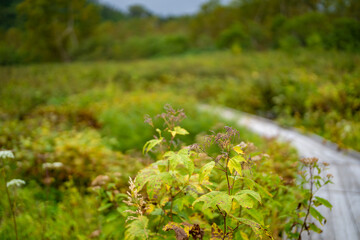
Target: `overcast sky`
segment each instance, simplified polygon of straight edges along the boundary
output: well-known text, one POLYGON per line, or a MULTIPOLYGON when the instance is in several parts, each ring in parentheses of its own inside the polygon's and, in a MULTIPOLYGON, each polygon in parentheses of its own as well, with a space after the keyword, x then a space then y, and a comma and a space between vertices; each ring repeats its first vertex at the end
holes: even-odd
MULTIPOLYGON (((208 0, 99 0, 100 2, 109 4, 110 5, 121 9, 126 10, 129 5, 140 4, 144 6, 148 9, 157 14, 166 16, 169 15, 173 15, 192 14, 198 11, 200 6, 208 0)), ((231 0, 221 0, 225 3, 231 0)))

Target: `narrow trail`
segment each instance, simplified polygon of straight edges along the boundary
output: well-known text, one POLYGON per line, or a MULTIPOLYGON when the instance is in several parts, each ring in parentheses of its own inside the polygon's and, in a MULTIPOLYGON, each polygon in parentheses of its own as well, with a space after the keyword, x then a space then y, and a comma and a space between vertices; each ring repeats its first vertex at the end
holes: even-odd
POLYGON ((232 120, 254 132, 262 136, 269 137, 277 137, 281 141, 286 141, 291 143, 297 150, 301 157, 316 157, 321 161, 331 163, 328 172, 334 176, 333 180, 334 184, 330 184, 319 191, 317 195, 325 198, 329 200, 333 206, 331 211, 321 205, 318 209, 327 219, 327 223, 322 227, 323 231, 321 234, 315 234, 309 237, 306 233, 302 235, 304 239, 341 240, 360 240, 360 159, 358 153, 347 154, 336 150, 332 144, 324 144, 319 137, 301 134, 295 130, 282 128, 273 122, 269 120, 237 111, 232 109, 221 107, 211 107, 203 104, 200 109, 206 111, 210 111, 226 119, 232 120))

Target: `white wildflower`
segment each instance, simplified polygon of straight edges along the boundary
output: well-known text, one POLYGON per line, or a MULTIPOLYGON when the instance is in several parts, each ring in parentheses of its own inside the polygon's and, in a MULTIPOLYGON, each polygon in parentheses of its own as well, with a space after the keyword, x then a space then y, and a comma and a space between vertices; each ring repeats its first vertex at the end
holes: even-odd
POLYGON ((143 215, 149 208, 146 201, 144 200, 143 196, 139 193, 135 183, 135 180, 132 180, 130 176, 129 179, 129 188, 130 192, 128 191, 127 190, 128 199, 123 201, 125 203, 129 206, 133 206, 137 208, 136 211, 130 210, 125 210, 124 212, 137 215, 137 217, 132 216, 128 216, 126 220, 126 222, 132 220, 138 219, 139 216, 143 216, 143 215))
POLYGON ((6 150, 2 150, 4 151, 0 151, 0 158, 4 158, 2 159, 9 158, 14 158, 14 156, 12 152, 13 151, 6 150))
POLYGON ((20 179, 12 179, 11 181, 7 182, 6 186, 8 187, 15 186, 20 187, 20 186, 25 184, 25 181, 20 179))
POLYGON ((60 168, 64 165, 60 162, 56 162, 52 163, 43 163, 42 166, 43 169, 55 169, 60 168))

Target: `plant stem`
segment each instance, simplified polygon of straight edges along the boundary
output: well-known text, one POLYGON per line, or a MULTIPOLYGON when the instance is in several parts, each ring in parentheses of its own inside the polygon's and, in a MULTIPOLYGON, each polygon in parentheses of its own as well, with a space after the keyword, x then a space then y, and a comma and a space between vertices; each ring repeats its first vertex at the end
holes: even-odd
MULTIPOLYGON (((43 230, 42 239, 45 239, 47 229, 47 204, 49 200, 49 194, 50 196, 49 187, 49 183, 46 182, 46 198, 44 204, 44 213, 43 230)), ((49 179, 49 173, 47 168, 45 168, 46 181, 50 180, 49 179)), ((44 162, 45 164, 45 161, 44 162)))
POLYGON ((229 180, 228 171, 228 167, 229 157, 227 157, 226 161, 225 172, 227 181, 228 191, 229 196, 231 193, 230 192, 231 188, 229 180))
MULTIPOLYGON (((228 167, 229 157, 229 153, 228 151, 226 162, 225 171, 227 181, 228 191, 229 196, 231 193, 231 189, 228 173, 228 167)), ((223 239, 225 239, 227 230, 227 214, 225 211, 224 216, 224 234, 223 239)))
MULTIPOLYGON (((6 184, 7 180, 6 181, 6 176, 5 167, 3 167, 3 171, 5 187, 8 199, 8 200, 10 207, 10 208, 12 215, 14 226, 15 233, 16 237, 16 240, 18 240, 18 236, 16 220, 15 213, 13 208, 13 204, 12 204, 8 188, 6 184)), ((15 202, 14 203, 15 205, 15 202)))
POLYGON ((227 229, 227 225, 226 227, 227 223, 227 214, 225 211, 224 218, 224 231, 223 240, 224 240, 227 234, 226 235, 227 229))
POLYGON ((173 213, 172 212, 173 208, 173 204, 174 200, 173 202, 173 197, 171 193, 171 197, 170 201, 171 199, 170 213, 170 218, 172 222, 173 220, 173 213))
MULTIPOLYGON (((231 186, 231 194, 233 194, 234 184, 236 180, 237 175, 237 171, 234 176, 233 182, 231 186)), ((241 189, 242 189, 242 188, 241 187, 241 189)))
POLYGON ((313 169, 311 165, 309 168, 310 176, 310 195, 307 211, 304 221, 304 223, 303 223, 300 231, 298 240, 301 240, 301 235, 306 225, 308 216, 309 216, 311 206, 313 195, 313 172, 312 174, 313 169))

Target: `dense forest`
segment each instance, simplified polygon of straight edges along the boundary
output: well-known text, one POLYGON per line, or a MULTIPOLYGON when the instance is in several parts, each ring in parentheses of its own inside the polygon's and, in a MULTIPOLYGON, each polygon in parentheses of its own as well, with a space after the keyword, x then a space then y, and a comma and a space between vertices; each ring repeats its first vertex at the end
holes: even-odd
POLYGON ((198 13, 192 16, 161 17, 154 14, 141 5, 133 5, 126 11, 121 11, 94 1, 79 0, 75 1, 58 0, 54 1, 32 0, 7 0, 1 2, 0 41, 0 64, 14 64, 35 62, 87 60, 126 60, 193 52, 206 51, 218 49, 231 49, 232 51, 278 49, 291 50, 304 47, 314 49, 335 49, 352 52, 360 50, 360 3, 356 0, 269 0, 265 1, 255 0, 234 0, 227 5, 222 5, 219 0, 211 0, 201 6, 198 13))

